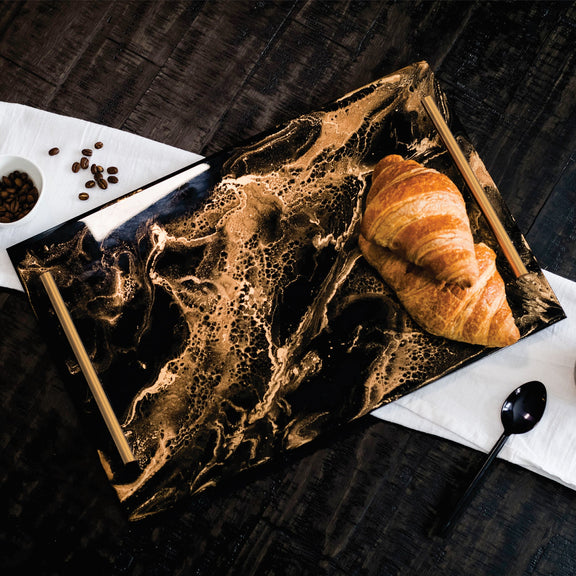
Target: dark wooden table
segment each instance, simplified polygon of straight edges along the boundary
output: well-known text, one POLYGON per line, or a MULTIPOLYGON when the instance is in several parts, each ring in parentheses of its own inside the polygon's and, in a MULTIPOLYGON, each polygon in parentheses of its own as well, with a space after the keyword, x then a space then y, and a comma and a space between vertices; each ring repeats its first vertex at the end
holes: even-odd
MULTIPOLYGON (((0 99, 98 122, 206 155, 320 105, 414 61, 428 60, 543 267, 576 281, 576 2, 334 1, 94 2, 0 1, 0 99)), ((429 528, 451 492, 465 481, 484 456, 469 449, 369 417, 334 436, 229 485, 184 503, 177 510, 136 524, 127 523, 65 391, 23 293, 0 292, 0 495, 2 506, 0 573, 9 575, 31 568, 30 574, 231 575, 531 575, 576 575, 576 493, 504 461, 499 461, 449 539, 430 536, 429 528)))

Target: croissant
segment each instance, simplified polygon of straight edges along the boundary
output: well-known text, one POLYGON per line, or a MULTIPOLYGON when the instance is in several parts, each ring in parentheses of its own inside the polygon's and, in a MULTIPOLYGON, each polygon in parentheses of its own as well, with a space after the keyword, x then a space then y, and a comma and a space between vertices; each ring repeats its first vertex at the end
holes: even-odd
POLYGON ((471 287, 463 288, 456 285, 437 281, 427 271, 404 260, 389 250, 373 243, 360 236, 359 245, 364 256, 394 291, 409 314, 420 326, 430 333, 458 341, 490 347, 503 347, 518 341, 520 335, 506 298, 505 285, 495 266, 496 255, 489 247, 482 243, 476 244, 475 251, 479 269, 479 276, 471 287))
POLYGON ((413 160, 404 160, 400 155, 390 155, 379 161, 374 170, 360 231, 365 239, 391 250, 396 254, 411 262, 428 270, 436 279, 468 287, 474 283, 479 273, 474 251, 474 243, 464 200, 456 185, 445 175, 431 168, 427 168, 413 160))

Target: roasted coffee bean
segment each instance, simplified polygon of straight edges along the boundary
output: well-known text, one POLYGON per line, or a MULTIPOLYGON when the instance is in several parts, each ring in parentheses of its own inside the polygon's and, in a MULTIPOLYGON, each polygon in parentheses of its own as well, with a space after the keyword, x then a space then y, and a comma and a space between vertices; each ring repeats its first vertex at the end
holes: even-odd
POLYGON ((119 180, 117 176, 111 175, 107 177, 107 179, 109 183, 113 184, 118 183, 119 180))
POLYGON ((96 184, 97 183, 93 180, 90 180, 86 182, 85 185, 86 188, 93 188, 96 184))
POLYGON ((100 177, 97 181, 98 186, 102 189, 107 189, 108 185, 108 184, 105 179, 101 178, 100 177))
POLYGON ((81 168, 81 166, 79 162, 74 162, 72 165, 72 171, 75 173, 79 172, 79 171, 81 168))
POLYGON ((60 151, 61 150, 57 147, 54 147, 50 149, 48 153, 49 153, 50 157, 51 156, 57 155, 60 151))
POLYGON ((90 168, 90 169, 92 173, 92 174, 96 174, 97 170, 97 166, 96 164, 92 164, 90 168))
POLYGON ((82 150, 82 154, 89 157, 92 156, 92 150, 88 148, 86 148, 82 150))
POLYGON ((117 174, 118 172, 118 168, 114 166, 112 166, 107 168, 107 172, 110 174, 117 174))
POLYGON ((100 141, 99 141, 95 143, 94 146, 97 149, 101 149, 103 147, 103 143, 100 141))
POLYGON ((84 201, 89 199, 89 194, 86 192, 80 192, 78 196, 79 199, 84 201))
POLYGON ((80 161, 80 165, 82 169, 87 169, 89 166, 89 160, 86 156, 82 157, 80 161))

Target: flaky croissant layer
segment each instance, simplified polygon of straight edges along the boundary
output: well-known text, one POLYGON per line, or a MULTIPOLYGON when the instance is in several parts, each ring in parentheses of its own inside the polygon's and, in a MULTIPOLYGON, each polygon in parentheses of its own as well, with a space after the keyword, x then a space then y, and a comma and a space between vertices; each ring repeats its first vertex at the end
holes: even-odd
POLYGON ((520 338, 520 334, 507 301, 504 283, 496 268, 496 255, 489 247, 481 243, 474 247, 479 270, 479 274, 472 286, 465 288, 449 283, 436 280, 425 270, 412 264, 395 254, 390 250, 369 241, 361 235, 359 239, 359 246, 365 258, 380 274, 386 283, 392 288, 411 317, 425 330, 436 335, 463 342, 491 347, 502 347, 512 344, 520 338))
POLYGON ((463 197, 457 187, 447 176, 411 160, 404 160, 400 155, 389 155, 378 162, 372 176, 372 184, 366 199, 366 206, 360 230, 365 239, 386 248, 410 262, 426 269, 438 280, 454 283, 463 287, 472 286, 479 274, 474 249, 474 243, 463 197))

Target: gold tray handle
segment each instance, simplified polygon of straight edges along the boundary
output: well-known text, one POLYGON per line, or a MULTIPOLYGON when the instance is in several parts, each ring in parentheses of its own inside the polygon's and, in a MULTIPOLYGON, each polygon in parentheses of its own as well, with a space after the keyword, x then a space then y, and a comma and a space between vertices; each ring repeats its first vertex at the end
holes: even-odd
POLYGON ((471 168, 462 151, 431 96, 426 96, 423 100, 424 107, 434 124, 441 138, 471 191, 495 236, 516 277, 518 278, 528 273, 528 271, 484 191, 471 168))
POLYGON ((54 279, 50 272, 44 272, 39 276, 48 295, 75 356, 87 381, 102 416, 124 464, 135 462, 135 458, 127 441, 122 429, 78 333, 54 279))

